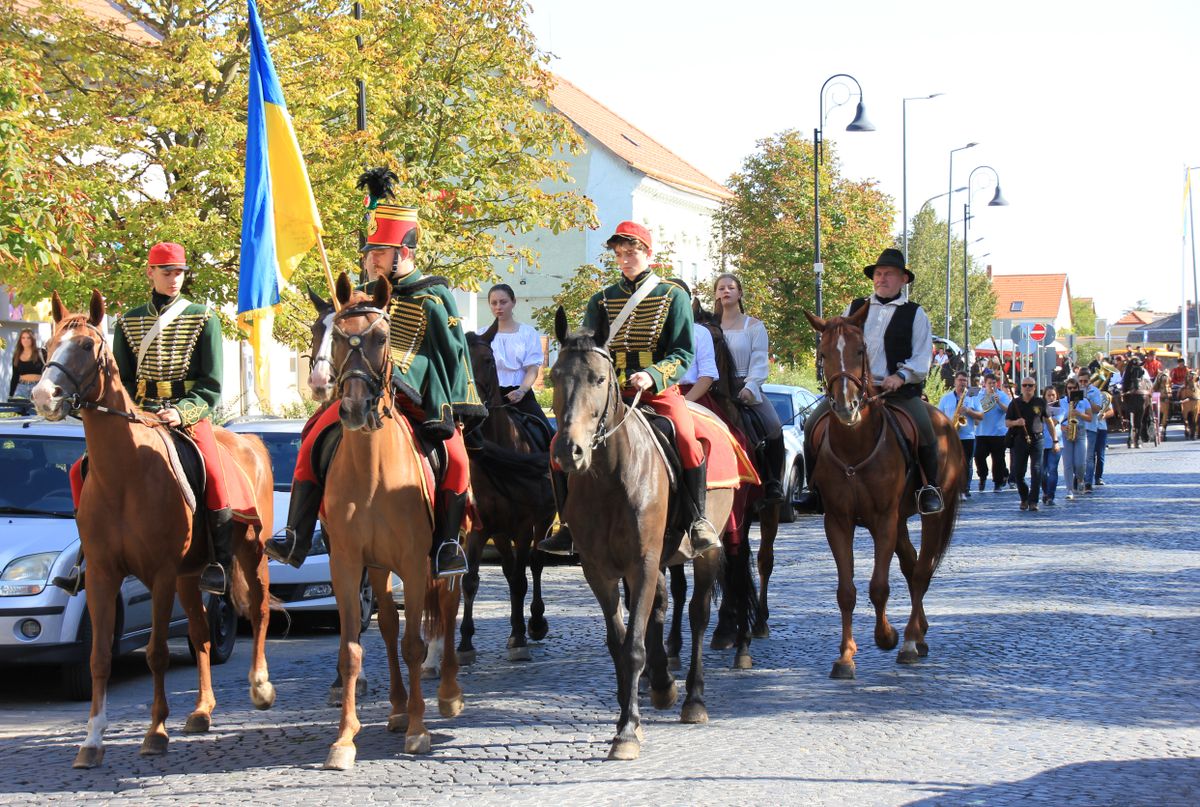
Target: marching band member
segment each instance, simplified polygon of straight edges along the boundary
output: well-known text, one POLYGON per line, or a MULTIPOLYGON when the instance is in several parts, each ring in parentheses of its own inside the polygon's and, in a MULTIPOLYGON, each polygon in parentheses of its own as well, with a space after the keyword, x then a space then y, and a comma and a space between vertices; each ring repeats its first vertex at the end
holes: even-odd
POLYGON ((1044 388, 1042 396, 1046 402, 1046 414, 1043 427, 1042 483, 1041 490, 1043 504, 1051 506, 1055 504, 1056 489, 1058 482, 1058 461, 1062 447, 1058 437, 1061 432, 1061 424, 1067 410, 1067 403, 1059 401, 1057 389, 1052 384, 1044 388))
POLYGON ((972 475, 971 464, 974 453, 976 424, 983 419, 983 414, 978 408, 978 398, 969 394, 967 372, 959 371, 954 376, 954 388, 943 395, 939 402, 938 407, 956 427, 958 436, 962 445, 964 458, 965 472, 964 478, 968 481, 964 488, 962 497, 968 499, 971 495, 969 481, 972 475))
POLYGON ((1078 380, 1069 378, 1066 384, 1067 399, 1066 404, 1068 408, 1062 426, 1062 452, 1063 474, 1066 480, 1067 490, 1066 499, 1071 500, 1082 491, 1084 483, 1088 440, 1086 427, 1093 417, 1090 403, 1085 399, 1078 380))
POLYGON ((983 387, 978 396, 979 410, 985 415, 976 427, 975 464, 979 480, 979 492, 984 491, 988 474, 988 458, 991 457, 994 492, 1000 492, 1007 482, 1009 475, 1005 460, 1005 437, 1007 429, 1004 423, 1004 415, 1012 399, 1006 392, 997 389, 996 375, 989 371, 984 374, 983 387))
MULTIPOLYGON (((1037 511, 1042 472, 1043 427, 1046 419, 1046 401, 1036 394, 1036 383, 1032 377, 1025 377, 1020 384, 1021 397, 1011 400, 1005 414, 1005 423, 1013 435, 1012 446, 1013 462, 1012 477, 1016 482, 1020 498, 1020 511, 1037 511), (1025 475, 1028 465, 1031 481, 1026 484, 1025 475)), ((1051 424, 1050 431, 1057 445, 1057 437, 1051 424)))

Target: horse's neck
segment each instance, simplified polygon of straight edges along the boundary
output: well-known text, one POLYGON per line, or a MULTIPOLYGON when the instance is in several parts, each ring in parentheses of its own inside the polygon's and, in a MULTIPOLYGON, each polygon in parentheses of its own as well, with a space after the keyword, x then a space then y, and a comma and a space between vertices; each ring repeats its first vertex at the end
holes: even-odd
POLYGON ((830 449, 844 462, 852 465, 865 459, 874 449, 881 436, 881 431, 886 429, 885 417, 883 407, 887 405, 880 401, 866 405, 863 409, 860 421, 853 426, 844 425, 831 411, 826 417, 828 424, 826 441, 830 449))

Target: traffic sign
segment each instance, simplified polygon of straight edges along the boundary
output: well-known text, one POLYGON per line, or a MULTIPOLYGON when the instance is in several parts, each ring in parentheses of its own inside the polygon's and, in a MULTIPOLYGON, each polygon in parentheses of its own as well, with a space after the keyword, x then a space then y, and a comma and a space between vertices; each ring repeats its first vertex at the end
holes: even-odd
POLYGON ((1030 327, 1029 334, 1031 339, 1040 344, 1046 337, 1046 326, 1041 323, 1035 323, 1030 327))
POLYGON ((1057 335, 1055 327, 1052 324, 1045 325, 1046 332, 1042 344, 1048 345, 1054 341, 1057 335))
POLYGON ((1011 329, 1010 337, 1015 346, 1019 346, 1028 336, 1027 330, 1026 326, 1020 325, 1016 325, 1011 329))

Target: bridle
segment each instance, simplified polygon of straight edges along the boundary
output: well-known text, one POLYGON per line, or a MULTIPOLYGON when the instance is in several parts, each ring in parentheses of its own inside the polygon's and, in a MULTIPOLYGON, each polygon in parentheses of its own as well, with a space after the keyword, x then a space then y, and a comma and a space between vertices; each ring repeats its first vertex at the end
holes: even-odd
POLYGON ((628 420, 631 413, 636 412, 643 390, 638 390, 631 404, 625 405, 621 400, 620 391, 617 381, 617 372, 611 356, 607 350, 596 345, 587 349, 604 357, 607 364, 606 385, 606 401, 590 443, 590 449, 596 450, 604 446, 608 439, 615 435, 628 420), (622 406, 627 406, 625 414, 617 424, 610 430, 606 430, 608 421, 609 413, 618 411, 622 406))
POLYGON ((868 358, 864 350, 864 352, 858 374, 843 370, 824 376, 826 398, 832 398, 832 390, 834 382, 843 379, 853 384, 859 388, 861 397, 862 405, 870 404, 882 397, 882 393, 876 394, 870 394, 874 387, 869 376, 868 358))
POLYGON ((93 332, 100 347, 98 352, 91 354, 94 360, 89 372, 82 381, 70 369, 60 362, 53 359, 46 362, 45 367, 57 369, 75 389, 70 395, 64 396, 67 403, 73 409, 89 409, 105 414, 117 415, 131 422, 138 422, 148 425, 158 425, 158 421, 146 418, 135 412, 127 412, 102 405, 95 399, 88 397, 94 389, 98 390, 101 377, 101 368, 107 366, 109 362, 114 360, 105 335, 101 329, 89 322, 82 320, 65 325, 59 337, 65 338, 67 332, 82 326, 93 332))
POLYGON ((364 337, 381 325, 390 328, 390 316, 387 311, 375 307, 357 306, 344 309, 333 315, 328 329, 347 341, 349 351, 339 366, 331 365, 335 371, 335 398, 343 397, 345 382, 356 379, 363 381, 369 391, 369 407, 373 410, 384 395, 391 373, 391 356, 385 345, 385 358, 380 372, 375 370, 365 353, 364 337), (366 329, 356 334, 348 334, 340 326, 341 321, 350 317, 372 314, 379 316, 366 329), (347 368, 356 353, 361 357, 360 366, 347 368))
POLYGON ((310 361, 310 372, 323 362, 329 364, 331 372, 334 370, 331 357, 332 323, 338 312, 332 310, 321 318, 324 329, 321 340, 316 349, 315 354, 307 357, 310 361))

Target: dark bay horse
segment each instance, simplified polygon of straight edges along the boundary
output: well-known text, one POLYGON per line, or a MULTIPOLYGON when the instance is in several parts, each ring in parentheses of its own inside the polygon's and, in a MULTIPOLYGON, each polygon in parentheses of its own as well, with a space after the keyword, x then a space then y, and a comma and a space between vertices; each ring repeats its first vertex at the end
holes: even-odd
POLYGON ((1129 432, 1127 440, 1127 448, 1141 448, 1141 441, 1149 441, 1153 439, 1150 430, 1150 412, 1152 381, 1141 363, 1131 359, 1126 365, 1122 378, 1122 408, 1129 416, 1129 432))
POLYGON ((549 453, 536 451, 502 397, 490 337, 467 334, 476 387, 488 410, 488 417, 468 441, 473 495, 478 516, 468 537, 467 552, 469 568, 463 584, 465 600, 458 653, 460 663, 469 664, 475 661, 473 605, 479 585, 479 564, 485 544, 490 537, 500 554, 503 571, 509 585, 511 609, 508 654, 510 661, 530 660, 523 603, 529 587, 525 569, 532 570, 533 590, 528 627, 529 636, 537 642, 549 632, 541 589, 543 560, 535 545, 547 532, 555 516, 555 500, 549 479, 549 453))
POLYGON ((864 305, 853 316, 822 319, 805 312, 811 326, 821 334, 818 350, 824 365, 831 412, 814 425, 814 449, 818 454, 812 479, 824 494, 826 536, 838 570, 837 600, 842 617, 841 653, 832 670, 832 678, 854 678, 857 647, 852 633, 852 618, 857 594, 853 579, 853 541, 856 524, 865 526, 874 540, 874 566, 869 591, 876 613, 874 639, 880 649, 893 650, 898 642, 897 631, 887 621, 888 577, 893 553, 897 554, 910 591, 912 607, 897 662, 911 665, 928 652, 925 636, 928 626, 922 603, 933 575, 950 544, 962 490, 966 485, 961 444, 948 418, 930 407, 938 445, 940 478, 945 506, 941 513, 922 516, 921 547, 919 555, 909 539, 907 519, 916 513, 915 492, 919 482, 906 468, 906 449, 889 423, 884 399, 877 395, 871 379, 862 329, 869 307, 864 305))
MULTIPOLYGON (((454 717, 464 708, 452 638, 459 600, 458 589, 432 577, 429 556, 432 540, 432 512, 421 461, 407 426, 400 423, 391 391, 390 320, 387 309, 392 289, 388 283, 374 283, 372 296, 353 291, 347 274, 341 273, 335 286, 340 309, 331 317, 331 364, 343 430, 342 441, 328 468, 324 507, 332 580, 340 618, 339 673, 342 681, 357 681, 362 664, 359 587, 366 567, 377 567, 396 573, 403 582, 405 622, 401 651, 409 670, 409 691, 405 692, 396 649, 399 624, 390 596, 380 598, 380 632, 387 648, 391 709, 388 730, 406 730, 406 753, 429 753, 432 741, 424 723, 425 704, 421 691, 421 666, 428 649, 422 635, 422 620, 428 639, 442 638, 444 658, 438 696, 439 712, 445 717, 454 717)), ((346 686, 343 693, 340 729, 324 767, 348 770, 356 757, 354 739, 360 727, 356 712, 356 687, 346 686)))
MULTIPOLYGON (((165 754, 168 744, 165 675, 169 660, 168 627, 176 593, 189 618, 189 637, 195 650, 199 685, 195 708, 186 721, 184 732, 208 732, 215 703, 210 670, 210 632, 197 578, 208 557, 206 530, 184 498, 165 444, 166 428, 155 418, 141 413, 121 383, 117 365, 100 326, 106 311, 102 295, 94 290, 88 315, 70 314, 55 293, 51 304, 56 328, 46 353, 52 358, 33 393, 38 412, 51 422, 63 419, 74 405, 81 406, 89 463, 76 516, 86 564, 87 607, 92 629, 91 667, 92 701, 87 735, 73 763, 77 769, 98 766, 104 757, 103 735, 108 725, 106 706, 119 592, 123 580, 132 573, 150 590, 154 612, 146 658, 155 682, 150 724, 140 750, 143 755, 165 754)), ((264 654, 269 604, 267 560, 263 552, 266 533, 239 522, 234 531, 234 566, 229 594, 237 611, 251 621, 254 636, 249 677, 251 700, 258 709, 270 708, 275 698, 264 654)), ((273 523, 273 482, 269 454, 260 439, 215 428, 216 439, 233 460, 249 478, 258 515, 264 525, 273 523)))
MULTIPOLYGON (((605 345, 609 333, 606 319, 593 335, 585 332, 568 336, 567 317, 560 306, 555 317, 556 335, 562 348, 552 369, 555 411, 559 428, 553 451, 554 459, 570 478, 563 519, 569 523, 586 578, 604 613, 607 645, 616 669, 620 712, 608 759, 634 759, 640 755, 642 734, 638 700, 638 680, 648 663, 653 707, 671 709, 679 695, 668 666, 663 637, 667 594, 663 566, 676 552, 680 534, 668 536, 671 478, 647 419, 623 403, 617 375, 605 345), (629 625, 622 623, 620 584, 624 580, 628 599, 629 625)), ((710 613, 711 595, 720 571, 720 554, 714 550, 692 560, 696 584, 690 607, 691 660, 681 721, 692 723, 708 721, 703 694, 702 644, 710 613)), ((708 519, 717 525, 727 522, 733 491, 713 489, 707 497, 708 519)))

